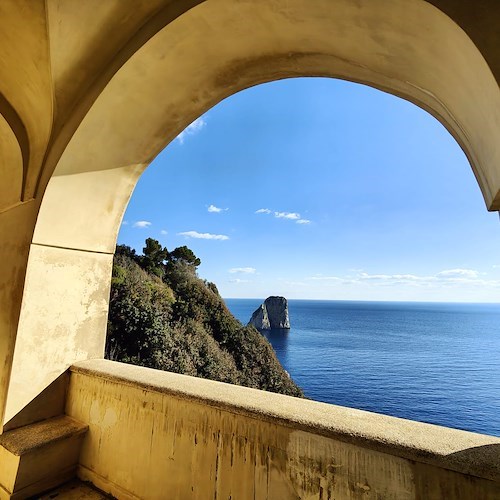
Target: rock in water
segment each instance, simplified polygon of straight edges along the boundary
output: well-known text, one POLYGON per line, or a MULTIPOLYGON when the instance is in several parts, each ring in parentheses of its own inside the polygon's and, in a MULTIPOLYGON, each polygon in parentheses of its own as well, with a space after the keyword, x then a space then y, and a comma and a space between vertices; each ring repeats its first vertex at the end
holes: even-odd
POLYGON ((283 297, 275 296, 271 296, 266 299, 253 314, 248 324, 250 324, 261 330, 280 329, 290 329, 288 306, 287 299, 283 297))
POLYGON ((261 330, 267 330, 271 329, 268 315, 266 306, 262 303, 258 308, 253 314, 248 324, 250 324, 261 330))

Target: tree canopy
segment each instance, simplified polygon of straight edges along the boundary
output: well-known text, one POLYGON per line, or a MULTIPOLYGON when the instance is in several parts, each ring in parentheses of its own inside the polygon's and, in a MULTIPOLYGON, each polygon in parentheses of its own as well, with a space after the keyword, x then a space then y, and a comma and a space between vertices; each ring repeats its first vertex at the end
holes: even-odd
POLYGON ((169 253, 166 247, 164 247, 156 240, 148 237, 145 242, 145 246, 143 249, 142 265, 143 269, 160 277, 164 276, 165 270, 165 262, 169 257, 169 253))
POLYGON ((280 364, 269 342, 253 326, 243 326, 228 310, 215 285, 200 279, 196 274, 196 267, 202 262, 187 246, 181 246, 170 252, 154 239, 147 238, 142 255, 137 255, 134 249, 124 245, 117 246, 113 268, 106 350, 106 356, 110 359, 252 387, 302 397, 301 391, 280 364))

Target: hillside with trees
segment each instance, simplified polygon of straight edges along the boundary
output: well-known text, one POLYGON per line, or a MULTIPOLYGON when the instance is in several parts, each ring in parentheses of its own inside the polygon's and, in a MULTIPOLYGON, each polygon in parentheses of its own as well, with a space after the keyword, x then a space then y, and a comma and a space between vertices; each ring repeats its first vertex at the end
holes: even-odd
POLYGON ((231 315, 214 284, 200 279, 195 272, 201 261, 186 245, 179 247, 170 252, 154 239, 148 238, 142 255, 137 255, 134 249, 123 245, 117 246, 113 268, 106 348, 107 359, 129 363, 296 396, 303 396, 302 392, 279 363, 269 342, 252 326, 244 326, 231 315))

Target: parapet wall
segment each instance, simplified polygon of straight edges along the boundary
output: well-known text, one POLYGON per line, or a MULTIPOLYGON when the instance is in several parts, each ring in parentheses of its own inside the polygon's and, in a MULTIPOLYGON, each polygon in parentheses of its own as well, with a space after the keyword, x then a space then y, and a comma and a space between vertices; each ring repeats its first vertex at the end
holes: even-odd
POLYGON ((72 366, 66 413, 90 427, 80 456, 79 477, 120 498, 223 499, 398 499, 500 499, 500 439, 271 393, 103 360, 90 360, 72 366))

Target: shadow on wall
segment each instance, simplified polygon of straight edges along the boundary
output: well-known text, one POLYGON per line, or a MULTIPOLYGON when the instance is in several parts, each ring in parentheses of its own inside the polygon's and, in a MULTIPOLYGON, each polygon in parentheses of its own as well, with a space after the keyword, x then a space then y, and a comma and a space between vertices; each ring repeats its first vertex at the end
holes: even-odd
POLYGON ((470 499, 481 498, 494 500, 499 498, 499 486, 498 481, 500 470, 500 444, 492 444, 468 448, 445 456, 447 463, 447 469, 440 469, 438 475, 434 466, 415 461, 413 468, 415 488, 418 498, 459 498, 470 499), (460 471, 458 476, 453 470, 460 471), (481 473, 481 479, 476 475, 481 473))
POLYGON ((457 466, 457 470, 466 471, 471 467, 476 468, 478 463, 482 464, 482 473, 483 477, 497 482, 500 475, 500 444, 490 444, 488 445, 480 446, 468 448, 448 455, 451 464, 457 466))

